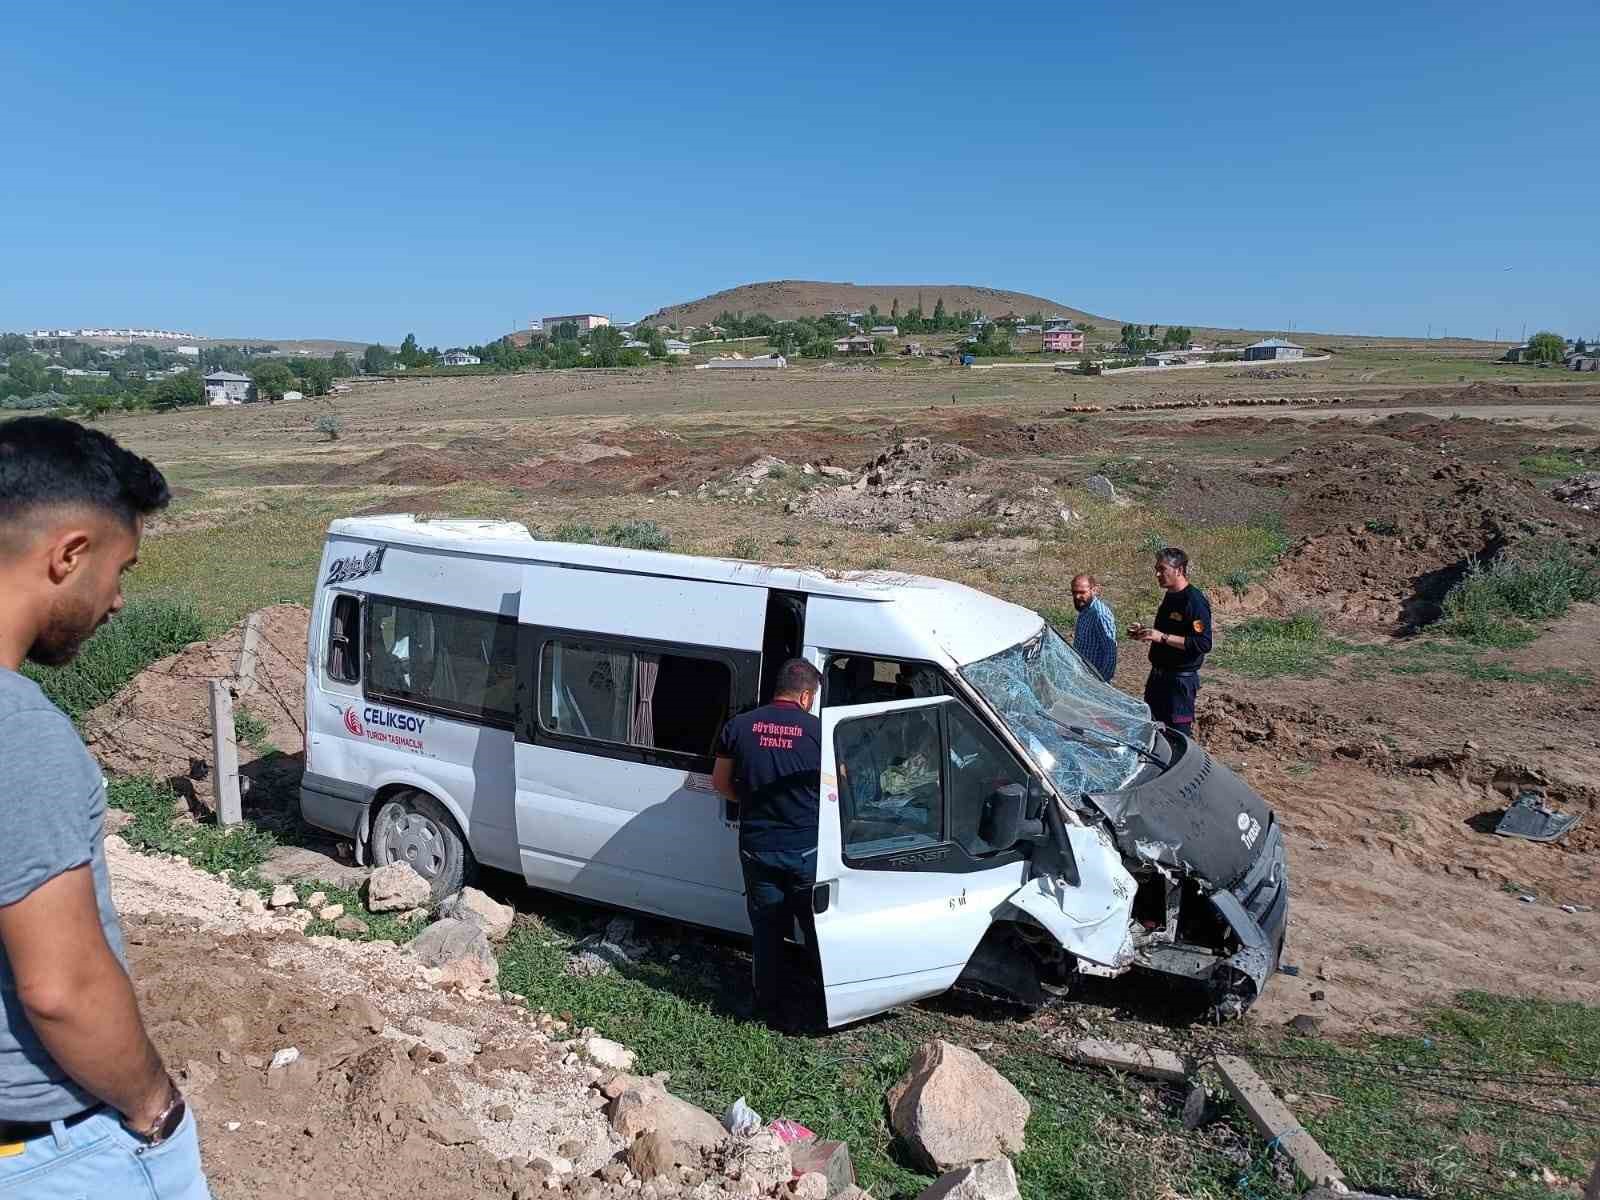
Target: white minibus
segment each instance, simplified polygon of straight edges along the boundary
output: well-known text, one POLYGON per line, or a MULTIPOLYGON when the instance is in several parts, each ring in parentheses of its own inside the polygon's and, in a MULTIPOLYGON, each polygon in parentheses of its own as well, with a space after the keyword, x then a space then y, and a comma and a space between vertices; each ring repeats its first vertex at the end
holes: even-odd
POLYGON ((778 665, 802 655, 822 671, 823 754, 814 913, 829 1025, 835 1026, 942 992, 958 982, 1033 1004, 1084 974, 1114 976, 1138 968, 1202 983, 1220 1013, 1237 1014, 1258 995, 1278 962, 1287 921, 1287 881, 1281 828, 1263 799, 1189 737, 1151 722, 1146 706, 1099 680, 1040 615, 961 584, 892 572, 845 573, 535 539, 517 522, 418 519, 406 515, 334 520, 328 531, 310 625, 302 813, 307 823, 352 841, 359 863, 410 862, 443 899, 481 865, 517 874, 537 888, 719 930, 748 934, 734 820, 710 783, 714 740, 727 717, 766 700, 778 665))

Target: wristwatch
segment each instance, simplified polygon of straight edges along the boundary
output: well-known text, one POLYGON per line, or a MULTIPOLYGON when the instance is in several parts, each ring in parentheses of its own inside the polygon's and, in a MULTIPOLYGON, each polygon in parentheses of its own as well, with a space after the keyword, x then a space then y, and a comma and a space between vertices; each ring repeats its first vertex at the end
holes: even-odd
POLYGON ((160 1145, 174 1135, 186 1115, 186 1101, 178 1087, 169 1077, 168 1081, 169 1093, 166 1105, 146 1129, 136 1128, 124 1122, 124 1127, 147 1148, 160 1145))

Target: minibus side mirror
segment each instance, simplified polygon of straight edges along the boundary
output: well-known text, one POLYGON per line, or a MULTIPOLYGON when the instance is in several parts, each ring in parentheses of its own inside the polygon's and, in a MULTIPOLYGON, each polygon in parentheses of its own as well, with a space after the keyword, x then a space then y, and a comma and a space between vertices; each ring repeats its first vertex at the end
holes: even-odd
POLYGON ((1037 819, 1029 819, 1026 814, 1029 806, 1031 789, 1015 782, 998 787, 991 795, 986 803, 979 830, 980 837, 997 852, 1014 848, 1019 842, 1043 840, 1045 834, 1043 822, 1037 819))

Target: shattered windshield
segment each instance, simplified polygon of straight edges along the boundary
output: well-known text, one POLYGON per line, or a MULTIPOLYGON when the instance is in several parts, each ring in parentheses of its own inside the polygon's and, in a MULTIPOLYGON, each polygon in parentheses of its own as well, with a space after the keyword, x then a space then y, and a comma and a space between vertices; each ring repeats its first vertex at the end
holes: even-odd
POLYGON ((1135 749, 1100 740, 1099 734, 1148 749, 1155 735, 1147 706, 1104 682, 1047 623, 1038 636, 961 669, 962 676, 980 692, 1065 796, 1116 790, 1126 785, 1138 771, 1142 761, 1135 749), (1070 732, 1065 726, 1077 726, 1087 733, 1070 732))

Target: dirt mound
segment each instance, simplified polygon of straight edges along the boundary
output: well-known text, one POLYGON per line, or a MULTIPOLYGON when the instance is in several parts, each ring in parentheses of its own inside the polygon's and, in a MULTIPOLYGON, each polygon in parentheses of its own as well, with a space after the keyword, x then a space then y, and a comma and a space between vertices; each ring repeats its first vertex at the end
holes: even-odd
MULTIPOLYGON (((85 729, 86 743, 105 769, 118 774, 146 774, 168 782, 199 808, 214 810, 209 685, 212 680, 235 682, 242 640, 243 624, 214 641, 197 643, 148 667, 89 718, 85 729)), ((234 703, 245 808, 283 810, 297 785, 304 757, 304 679, 309 609, 287 603, 259 610, 260 634, 253 687, 236 692, 234 703)))
POLYGON ((1516 401, 1524 396, 1523 388, 1519 385, 1480 381, 1458 388, 1427 388, 1410 390, 1399 395, 1391 403, 1399 405, 1442 405, 1497 404, 1516 401))
POLYGON ((975 453, 954 442, 934 442, 925 436, 899 441, 872 458, 855 481, 835 487, 813 489, 792 503, 793 510, 850 527, 905 532, 922 525, 954 521, 978 512, 993 496, 989 490, 980 491, 977 481, 956 479, 972 473, 984 463, 975 453))
POLYGON ((1049 419, 1027 422, 1018 422, 1002 414, 966 413, 947 425, 940 433, 943 437, 986 456, 1049 455, 1079 453, 1093 445, 1093 440, 1076 426, 1066 421, 1049 419))
POLYGON ((1291 495, 1284 511, 1289 529, 1301 535, 1264 586, 1286 608, 1308 607, 1341 619, 1393 628, 1418 627, 1437 618, 1444 593, 1461 577, 1471 559, 1489 560, 1523 542, 1536 539, 1567 541, 1586 553, 1600 551, 1600 523, 1549 498, 1530 482, 1492 466, 1465 464, 1446 450, 1396 444, 1392 439, 1354 438, 1300 447, 1269 466, 1264 476, 1291 495))

